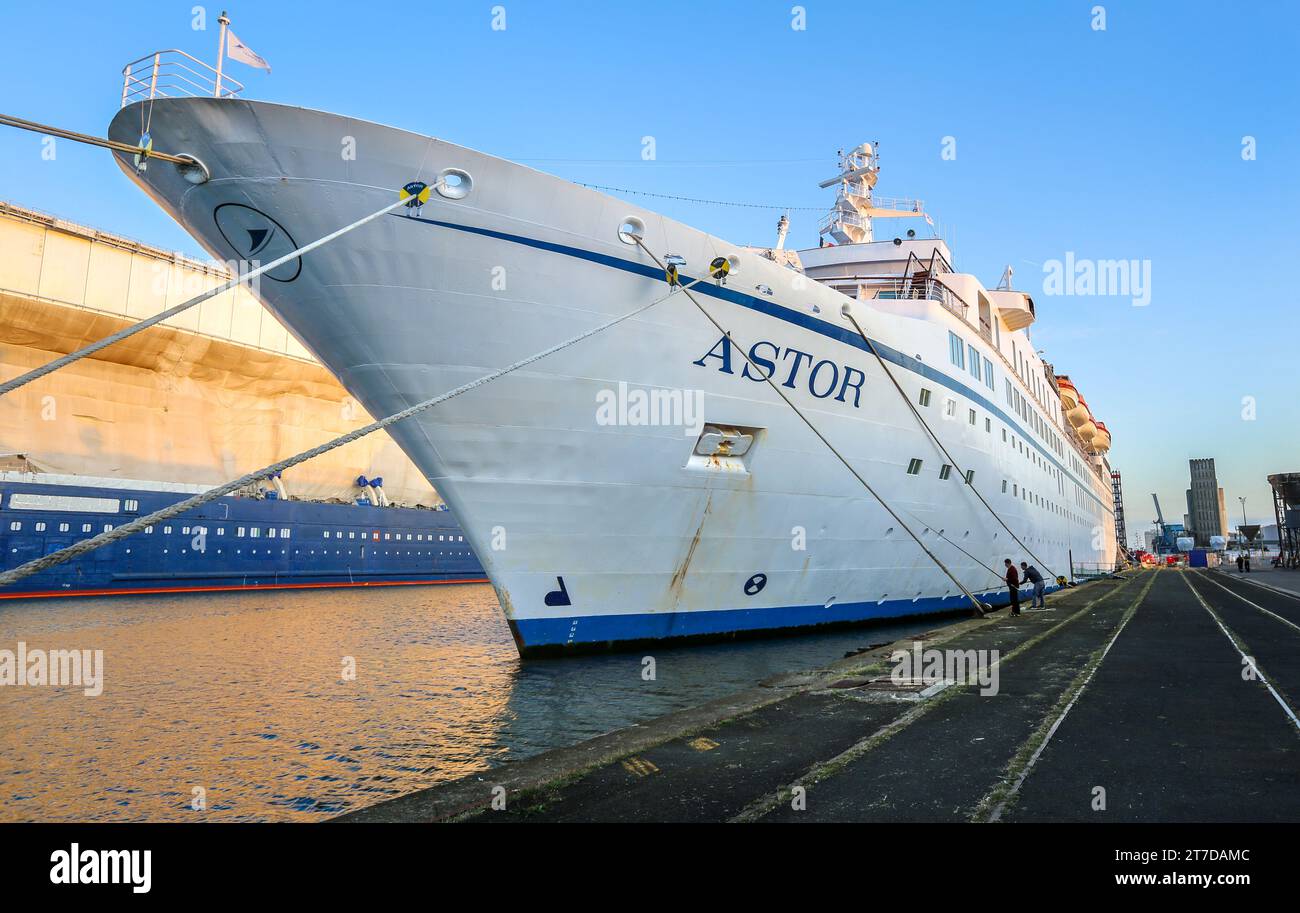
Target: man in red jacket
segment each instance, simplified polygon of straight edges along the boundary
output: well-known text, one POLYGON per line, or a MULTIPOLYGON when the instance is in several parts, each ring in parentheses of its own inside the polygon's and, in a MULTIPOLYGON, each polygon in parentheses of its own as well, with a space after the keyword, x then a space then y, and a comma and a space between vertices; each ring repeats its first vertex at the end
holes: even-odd
POLYGON ((1019 600, 1019 585, 1020 581, 1019 574, 1011 559, 1005 559, 1006 572, 1005 579, 1009 588, 1011 601, 1010 605, 1012 617, 1021 615, 1019 600))

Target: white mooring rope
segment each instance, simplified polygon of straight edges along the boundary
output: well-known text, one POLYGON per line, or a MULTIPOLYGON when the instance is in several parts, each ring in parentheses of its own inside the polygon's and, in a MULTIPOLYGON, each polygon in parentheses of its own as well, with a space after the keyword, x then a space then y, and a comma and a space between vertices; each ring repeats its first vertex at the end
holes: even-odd
POLYGON ((410 197, 401 197, 394 202, 332 233, 307 244, 265 265, 238 276, 214 288, 99 340, 81 349, 63 356, 0 385, 0 397, 70 364, 95 353, 187 310, 236 286, 249 281, 294 259, 315 250, 401 206, 409 204, 410 197))
POLYGON ((908 408, 951 464, 961 475, 965 484, 975 495, 983 505, 1020 546, 1055 579, 1056 575, 1051 570, 1015 533, 975 487, 972 481, 968 480, 965 472, 929 425, 911 400, 853 314, 850 306, 846 303, 841 311, 853 324, 908 408))
MULTIPOLYGON (((976 614, 982 616, 988 607, 978 599, 926 545, 898 514, 778 386, 773 380, 770 372, 764 371, 751 361, 744 347, 734 342, 731 335, 701 304, 685 287, 687 296, 697 308, 727 339, 731 340, 750 367, 754 369, 796 414, 821 442, 825 445, 908 534, 935 565, 939 567, 970 601, 976 614)), ((663 264, 655 254, 649 250, 641 238, 632 236, 644 252, 663 269, 663 264)))
POLYGON ((700 282, 702 278, 683 286, 673 286, 668 294, 559 343, 430 399, 421 402, 310 449, 208 491, 176 503, 85 540, 0 574, 0 587, 10 585, 28 576, 72 559, 162 522, 251 484, 422 412, 591 337, 644 312, 668 299, 679 290, 689 293, 690 287, 700 282))

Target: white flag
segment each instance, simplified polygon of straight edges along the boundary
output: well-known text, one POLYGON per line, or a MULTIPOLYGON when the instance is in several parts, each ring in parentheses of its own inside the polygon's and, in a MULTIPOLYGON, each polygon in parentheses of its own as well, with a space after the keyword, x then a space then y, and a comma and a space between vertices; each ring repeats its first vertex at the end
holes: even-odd
POLYGON ((235 35, 233 31, 227 30, 227 54, 230 59, 239 61, 253 67, 263 69, 270 73, 272 69, 265 59, 254 52, 235 35))

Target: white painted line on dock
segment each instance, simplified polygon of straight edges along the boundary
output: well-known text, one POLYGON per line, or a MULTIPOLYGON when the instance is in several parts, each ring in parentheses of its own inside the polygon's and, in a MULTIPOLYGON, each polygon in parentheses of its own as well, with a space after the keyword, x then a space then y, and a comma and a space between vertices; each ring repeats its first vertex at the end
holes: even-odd
MULTIPOLYGON (((1284 596, 1295 600, 1300 601, 1300 594, 1289 590, 1274 586, 1270 584, 1260 582, 1244 575, 1239 575, 1231 579, 1238 579, 1242 581, 1275 594, 1284 596)), ((1232 577, 1231 573, 1224 571, 1219 571, 1227 576, 1232 577)))
POLYGON ((1070 711, 1084 692, 1087 686, 1103 663, 1111 648, 1145 599, 1160 571, 1157 569, 1136 601, 1132 610, 1126 614, 1090 672, 1050 728, 1021 771, 1015 782, 986 820, 990 823, 998 822, 1007 806, 1016 796, 1035 764, 1070 711))
POLYGON ((1206 580, 1224 591, 1229 593, 1259 611, 1288 626, 1298 632, 1300 632, 1300 626, 1293 622, 1255 603, 1236 592, 1212 579, 1208 576, 1202 576, 1202 579, 1206 580))
POLYGON ((1293 709, 1273 687, 1255 661, 1253 657, 1248 656, 1243 650, 1241 645, 1206 601, 1195 589, 1188 578, 1183 579, 1196 598, 1211 616, 1241 656, 1244 663, 1250 666, 1297 728, 1300 729, 1300 720, 1293 709))

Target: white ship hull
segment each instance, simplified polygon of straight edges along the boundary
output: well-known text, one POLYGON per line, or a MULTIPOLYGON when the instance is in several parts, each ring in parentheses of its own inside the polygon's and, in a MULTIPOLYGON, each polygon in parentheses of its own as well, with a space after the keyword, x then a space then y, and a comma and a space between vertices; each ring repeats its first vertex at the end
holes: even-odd
MULTIPOLYGON (((503 160, 403 131, 313 111, 239 100, 159 99, 152 102, 151 131, 156 148, 195 156, 210 168, 211 180, 195 187, 159 161, 139 175, 125 156, 121 166, 217 258, 272 257, 349 224, 392 200, 395 189, 453 166, 473 175, 473 191, 462 201, 434 195, 417 218, 400 210, 263 279, 258 296, 371 414, 381 417, 465 383, 668 293, 662 272, 643 251, 618 239, 617 228, 628 216, 642 219, 649 250, 684 257, 688 282, 716 256, 737 254, 739 267, 724 287, 702 282, 696 295, 743 349, 771 359, 784 390, 965 586, 995 605, 1008 597, 987 566, 1028 558, 957 476, 939 479, 942 458, 840 309, 847 297, 738 247, 633 205, 503 160), (918 476, 905 471, 914 457, 925 461, 918 476)), ((496 589, 521 652, 799 627, 962 609, 968 600, 766 383, 746 377, 744 358, 733 347, 728 365, 719 332, 680 292, 638 317, 391 428, 392 435, 454 509, 496 589), (742 465, 726 469, 692 455, 697 435, 679 425, 605 424, 598 415, 599 396, 623 389, 703 390, 705 423, 761 429, 742 465)), ((907 314, 857 300, 853 310, 914 402, 922 387, 956 403, 952 421, 931 408, 932 423, 957 461, 1050 573, 1069 574, 1070 560, 1111 563, 1116 555, 1107 484, 1039 442, 1001 400, 1002 379, 993 390, 948 364, 948 332, 960 319, 930 301, 907 301, 907 314)), ((141 111, 130 105, 111 124, 112 139, 136 142, 141 111)))

